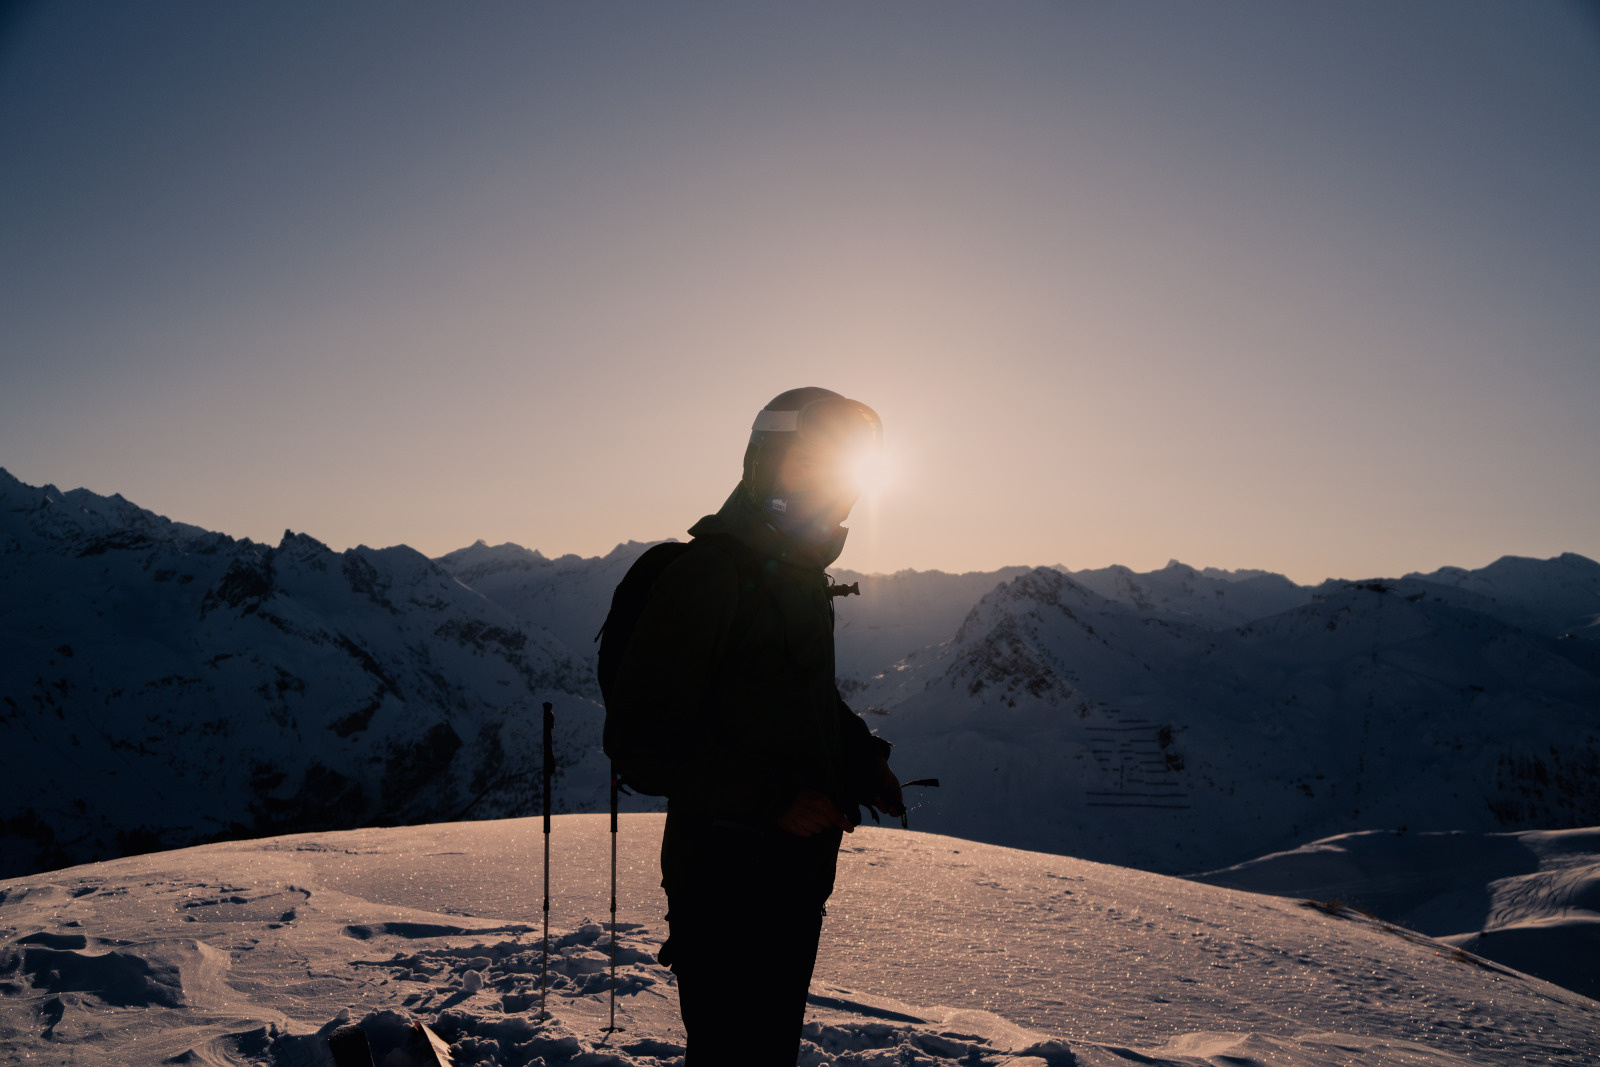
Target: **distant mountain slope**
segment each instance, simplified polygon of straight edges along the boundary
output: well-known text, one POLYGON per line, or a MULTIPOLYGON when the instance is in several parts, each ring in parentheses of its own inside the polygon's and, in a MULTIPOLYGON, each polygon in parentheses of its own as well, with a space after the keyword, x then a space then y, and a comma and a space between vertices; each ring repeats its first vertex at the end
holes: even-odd
POLYGON ((1234 626, 1309 603, 1312 592, 1280 575, 1252 571, 1237 577, 1210 569, 1205 573, 1173 560, 1164 569, 1141 574, 1119 565, 1097 570, 1066 571, 1075 581, 1103 596, 1149 614, 1157 614, 1211 625, 1234 626))
POLYGON ((492 547, 482 541, 434 559, 439 568, 525 622, 542 627, 558 639, 592 680, 597 647, 593 641, 608 611, 613 590, 635 560, 653 544, 631 541, 618 545, 607 556, 587 558, 569 554, 552 560, 538 552, 510 543, 492 547))
MULTIPOLYGON (((597 747, 599 715, 592 682, 558 641, 466 588, 409 547, 332 552, 309 536, 287 533, 276 547, 231 538, 165 519, 117 497, 28 487, 0 470, 0 722, 6 742, 7 789, 0 803, 0 872, 12 872, 230 836, 536 811, 540 701, 558 700, 566 751, 588 753, 597 747)), ((590 803, 604 796, 604 767, 581 768, 590 803)))
POLYGON ((925 829, 1169 871, 1219 866, 1315 837, 1372 827, 1490 830, 1567 827, 1600 823, 1600 643, 1547 637, 1498 618, 1490 600, 1417 580, 1345 584, 1300 607, 1229 630, 1131 609, 1052 569, 1038 569, 985 596, 950 642, 911 657, 867 684, 861 700, 881 712, 870 721, 896 742, 896 764, 909 776, 938 776, 944 787, 916 817, 925 829))
POLYGON ((1481 596, 1496 605, 1495 613, 1539 632, 1560 636, 1570 633, 1578 637, 1600 640, 1600 563, 1574 553, 1566 553, 1548 561, 1506 555, 1485 568, 1470 571, 1457 567, 1446 567, 1429 574, 1408 574, 1406 578, 1426 581, 1481 596))
MULTIPOLYGON (((1032 571, 1031 567, 1011 566, 995 570, 958 573, 906 570, 886 575, 836 568, 830 572, 836 584, 858 584, 860 593, 835 600, 838 673, 847 698, 859 690, 863 682, 913 653, 951 639, 976 602, 1000 585, 1032 571)), ((555 560, 516 544, 490 546, 481 541, 434 559, 441 568, 525 622, 550 630, 591 673, 595 657, 594 641, 615 587, 630 566, 653 543, 625 542, 603 557, 563 556, 555 560)), ((1259 572, 1199 571, 1173 560, 1164 569, 1142 574, 1120 566, 1066 574, 1109 599, 1148 615, 1226 628, 1310 602, 1313 592, 1280 575, 1259 572)))
POLYGON ((1029 571, 1028 567, 1008 567, 995 571, 952 574, 943 572, 907 570, 888 575, 839 570, 833 572, 834 581, 843 584, 859 583, 860 595, 835 600, 838 673, 849 691, 855 687, 847 683, 863 681, 917 650, 943 642, 953 636, 973 604, 998 585, 1029 571))
MULTIPOLYGON (((592 676, 597 648, 593 641, 606 615, 614 589, 633 562, 656 542, 625 542, 603 557, 563 556, 555 560, 516 544, 490 546, 481 541, 433 560, 442 569, 526 623, 538 625, 555 635, 592 676)), ((883 576, 836 569, 831 576, 841 584, 859 583, 862 595, 835 600, 838 673, 847 682, 876 674, 913 651, 949 639, 976 600, 1003 581, 1029 571, 1025 566, 962 574, 908 571, 883 576)))

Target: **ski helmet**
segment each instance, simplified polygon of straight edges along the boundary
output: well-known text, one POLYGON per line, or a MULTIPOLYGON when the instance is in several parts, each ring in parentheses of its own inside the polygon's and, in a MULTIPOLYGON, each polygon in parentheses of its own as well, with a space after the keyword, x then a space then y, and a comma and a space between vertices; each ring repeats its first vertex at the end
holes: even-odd
POLYGON ((881 419, 870 407, 832 391, 817 387, 805 387, 782 392, 757 413, 744 457, 743 481, 752 498, 759 501, 772 495, 784 459, 794 447, 805 445, 842 455, 852 450, 865 447, 874 448, 881 444, 881 419))

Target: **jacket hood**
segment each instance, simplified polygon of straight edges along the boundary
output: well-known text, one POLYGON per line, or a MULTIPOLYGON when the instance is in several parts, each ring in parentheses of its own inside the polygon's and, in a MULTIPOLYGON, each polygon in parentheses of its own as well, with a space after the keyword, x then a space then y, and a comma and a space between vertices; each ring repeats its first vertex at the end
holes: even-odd
POLYGON ((841 525, 819 546, 811 545, 786 535, 772 526, 752 501, 742 481, 716 513, 703 517, 687 531, 695 537, 716 533, 734 537, 761 556, 794 566, 821 570, 832 564, 841 554, 849 530, 841 525))

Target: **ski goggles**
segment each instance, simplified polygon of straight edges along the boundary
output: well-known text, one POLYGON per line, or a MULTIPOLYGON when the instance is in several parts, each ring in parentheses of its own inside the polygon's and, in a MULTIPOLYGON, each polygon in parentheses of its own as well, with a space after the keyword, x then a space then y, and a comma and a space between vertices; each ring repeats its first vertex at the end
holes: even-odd
POLYGON ((825 397, 810 402, 795 410, 763 410, 758 413, 752 427, 752 433, 793 432, 803 441, 835 449, 880 445, 882 438, 881 420, 872 409, 861 403, 841 397, 825 397))

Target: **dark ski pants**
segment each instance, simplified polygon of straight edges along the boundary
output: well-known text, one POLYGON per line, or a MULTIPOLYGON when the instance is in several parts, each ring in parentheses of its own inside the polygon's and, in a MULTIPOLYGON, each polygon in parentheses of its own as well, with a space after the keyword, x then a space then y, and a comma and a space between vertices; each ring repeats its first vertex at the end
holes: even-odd
POLYGON ((696 842, 697 862, 667 883, 669 938, 660 959, 674 971, 687 1038, 686 1067, 795 1067, 825 905, 832 881, 832 864, 821 872, 815 859, 824 843, 768 836, 741 840, 737 834, 702 838, 696 842))
POLYGON ((680 904, 673 903, 670 917, 672 950, 667 956, 675 975, 687 1039, 685 1067, 795 1067, 821 925, 821 911, 808 915, 725 916, 725 921, 702 922, 680 920, 680 904))

